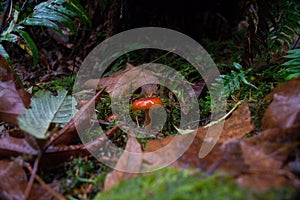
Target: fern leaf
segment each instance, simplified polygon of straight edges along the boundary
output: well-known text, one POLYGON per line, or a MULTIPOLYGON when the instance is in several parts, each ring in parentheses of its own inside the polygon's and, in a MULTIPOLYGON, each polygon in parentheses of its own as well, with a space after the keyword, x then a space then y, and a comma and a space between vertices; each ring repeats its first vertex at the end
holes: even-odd
POLYGON ((236 90, 239 90, 241 87, 241 83, 242 83, 249 86, 254 88, 257 89, 257 87, 249 82, 246 78, 246 73, 250 72, 250 70, 246 71, 245 71, 239 63, 235 63, 234 61, 233 65, 236 70, 231 70, 230 74, 220 75, 219 78, 216 78, 216 83, 212 84, 212 89, 215 90, 219 91, 221 92, 218 94, 228 96, 236 90), (225 86, 224 87, 223 91, 220 91, 220 89, 221 87, 222 89, 221 85, 225 86))
POLYGON ((26 109, 25 114, 18 117, 19 127, 23 130, 34 136, 39 139, 45 139, 49 136, 47 131, 51 123, 56 122, 62 123, 66 123, 72 118, 75 113, 75 108, 71 105, 75 105, 70 102, 70 97, 67 97, 67 90, 59 90, 57 96, 53 96, 50 92, 45 92, 36 97, 33 97, 31 103, 31 109, 26 109))
POLYGON ((283 57, 287 58, 291 59, 290 60, 282 64, 282 66, 289 66, 289 68, 283 70, 283 75, 285 80, 289 80, 293 78, 300 76, 300 49, 293 49, 288 51, 286 56, 283 57))

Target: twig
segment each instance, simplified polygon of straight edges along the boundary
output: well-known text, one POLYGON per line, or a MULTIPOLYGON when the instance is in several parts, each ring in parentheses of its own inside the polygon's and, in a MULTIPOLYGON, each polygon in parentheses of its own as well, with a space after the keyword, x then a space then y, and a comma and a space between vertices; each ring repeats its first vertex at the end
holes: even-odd
POLYGON ((34 163, 33 169, 32 169, 30 178, 25 190, 24 197, 23 199, 26 200, 28 200, 30 196, 30 194, 33 184, 38 168, 38 165, 41 157, 41 153, 40 152, 34 163))
POLYGON ((37 175, 36 174, 35 178, 40 184, 43 187, 57 199, 60 200, 66 200, 66 198, 58 192, 53 189, 53 188, 48 185, 37 175))
POLYGON ((207 128, 220 122, 223 120, 224 120, 231 114, 232 114, 233 111, 241 104, 242 104, 243 101, 238 101, 240 102, 237 102, 233 108, 225 115, 219 119, 215 121, 211 122, 205 126, 203 127, 206 128, 207 128))
POLYGON ((174 49, 171 50, 159 57, 150 62, 150 63, 148 64, 153 63, 163 58, 164 57, 165 57, 171 53, 172 53, 176 50, 174 49))
MULTIPOLYGON (((39 176, 39 174, 38 176, 36 173, 35 178, 39 183, 42 187, 43 187, 57 199, 60 200, 66 200, 66 198, 52 188, 43 181, 39 176)), ((29 164, 25 164, 25 167, 30 171, 28 172, 33 173, 33 170, 29 164)))

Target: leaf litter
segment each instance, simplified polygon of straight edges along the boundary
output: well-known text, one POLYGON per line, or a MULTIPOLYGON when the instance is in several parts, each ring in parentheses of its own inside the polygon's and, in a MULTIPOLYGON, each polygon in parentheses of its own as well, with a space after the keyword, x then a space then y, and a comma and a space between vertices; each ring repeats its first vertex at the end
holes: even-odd
MULTIPOLYGON (((300 90, 299 77, 277 87, 265 100, 273 100, 267 109, 263 118, 263 124, 264 130, 254 136, 245 137, 254 130, 249 109, 247 103, 240 105, 225 121, 221 136, 212 151, 205 157, 200 159, 198 154, 208 128, 201 127, 197 130, 195 139, 186 152, 171 166, 181 169, 194 168, 201 172, 212 174, 220 170, 225 171, 233 176, 238 184, 251 188, 257 191, 262 191, 272 188, 277 188, 288 186, 298 189, 300 188, 299 171, 299 156, 296 152, 299 147, 299 133, 300 127, 299 120, 300 90)), ((24 191, 28 184, 28 179, 24 177, 24 171, 22 166, 13 168, 15 161, 5 160, 13 156, 27 156, 35 158, 42 153, 39 168, 54 167, 70 159, 83 155, 88 155, 87 147, 92 148, 99 148, 120 126, 115 126, 97 139, 85 145, 73 143, 78 137, 75 124, 87 124, 90 114, 103 91, 102 89, 86 104, 76 114, 62 129, 51 133, 50 138, 43 142, 30 136, 25 132, 19 133, 17 137, 13 134, 2 135, 0 139, 0 155, 2 159, 0 165, 1 178, 11 176, 5 171, 6 167, 22 178, 18 180, 22 189, 10 189, 16 180, 9 177, 6 182, 1 184, 0 196, 13 199, 13 196, 24 195, 24 191)), ((17 88, 8 92, 15 97, 11 99, 5 95, 1 96, 7 103, 6 105, 11 105, 10 110, 0 109, 0 116, 2 120, 8 123, 16 124, 16 118, 27 107, 26 103, 30 98, 20 95, 17 91, 18 86, 12 75, 2 66, 0 86, 8 83, 10 88, 17 88), (12 118, 7 115, 13 114, 12 118)), ((153 152, 163 147, 172 141, 175 136, 169 136, 162 139, 152 140, 147 143, 145 151, 142 151, 141 145, 137 141, 135 137, 129 137, 125 151, 142 153, 153 152)), ((119 159, 117 163, 118 168, 128 167, 130 165, 137 170, 145 167, 145 162, 148 166, 156 160, 163 160, 165 157, 155 157, 137 160, 133 163, 129 162, 128 154, 124 153, 119 159)), ((110 189, 121 181, 135 177, 137 174, 115 170, 106 177, 104 190, 110 189)), ((120 75, 126 72, 126 70, 104 80, 104 89, 108 87, 108 93, 120 75)), ((35 195, 37 191, 44 191, 39 184, 35 183, 31 186, 30 195, 35 195), (40 188, 35 190, 36 186, 40 188)), ((48 194, 49 189, 43 193, 48 194)), ((35 173, 32 177, 38 177, 35 173)))

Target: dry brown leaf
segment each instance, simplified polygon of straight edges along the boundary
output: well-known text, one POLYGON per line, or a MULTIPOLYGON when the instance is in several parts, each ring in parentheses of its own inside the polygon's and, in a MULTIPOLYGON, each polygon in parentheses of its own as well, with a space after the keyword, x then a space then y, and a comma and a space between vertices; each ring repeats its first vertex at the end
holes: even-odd
POLYGON ((0 108, 0 121, 4 121, 8 123, 16 125, 17 123, 17 118, 19 114, 23 114, 24 112, 25 107, 21 98, 20 97, 18 92, 15 87, 13 80, 12 80, 4 82, 0 82, 0 103, 1 101, 0 108))
POLYGON ((96 88, 101 86, 102 88, 106 88, 106 92, 110 93, 111 95, 113 91, 119 89, 114 87, 116 86, 122 86, 125 84, 119 83, 118 83, 122 78, 122 82, 130 82, 133 84, 137 84, 141 86, 142 86, 150 82, 154 83, 152 82, 158 83, 158 78, 153 75, 152 74, 152 73, 147 70, 143 68, 136 67, 128 63, 126 64, 126 68, 127 69, 118 71, 112 74, 108 77, 99 79, 91 79, 87 81, 84 83, 84 87, 88 89, 91 88, 96 88), (138 79, 133 79, 136 78, 138 79))
POLYGON ((275 88, 273 92, 266 97, 265 100, 273 99, 272 103, 268 107, 264 115, 262 122, 265 129, 270 128, 286 128, 298 125, 300 125, 300 76, 287 82, 279 85, 275 88))
MULTIPOLYGON (((218 140, 218 144, 241 138, 246 134, 252 131, 254 127, 251 123, 251 118, 249 109, 247 103, 244 103, 237 108, 227 120, 225 120, 224 126, 222 132, 218 140)), ((193 142, 189 147, 187 151, 173 164, 176 165, 187 167, 189 166, 200 167, 202 161, 198 156, 200 148, 202 144, 207 131, 207 128, 202 127, 197 130, 197 134, 193 142)), ((153 140, 148 142, 146 146, 147 152, 152 152, 157 150, 168 144, 175 136, 170 136, 161 140, 153 140)), ((211 126, 211 130, 212 129, 218 125, 211 126)), ((176 136, 179 137, 185 137, 183 136, 176 136)))
MULTIPOLYGON (((116 165, 116 169, 129 169, 130 171, 134 171, 139 172, 141 168, 142 162, 142 158, 141 154, 142 152, 140 143, 137 141, 136 137, 132 136, 131 135, 128 139, 125 150, 121 156, 120 157, 116 165), (137 154, 141 155, 139 156, 131 156, 133 155, 129 153, 131 152, 137 154)), ((104 190, 107 190, 111 188, 120 182, 120 181, 129 179, 134 177, 137 176, 137 173, 131 173, 124 171, 122 171, 114 169, 111 173, 108 174, 105 180, 104 186, 104 190)))
POLYGON ((299 134, 299 127, 293 127, 295 128, 283 129, 268 129, 253 137, 244 139, 240 143, 245 163, 249 166, 247 173, 239 174, 241 175, 237 178, 237 182, 244 186, 250 187, 258 191, 263 191, 270 188, 279 188, 283 186, 291 185, 295 187, 300 187, 300 180, 294 179, 290 175, 291 173, 287 167, 285 167, 286 162, 290 154, 299 144, 300 135, 299 134))
MULTIPOLYGON (((23 199, 24 197, 24 192, 28 182, 26 174, 22 167, 16 161, 0 160, 0 199, 12 200, 16 200, 23 199)), ((30 194, 29 200, 30 199, 34 200, 39 199, 43 199, 48 200, 53 199, 53 196, 46 190, 42 187, 36 184, 34 184, 30 194)))
POLYGON ((1 101, 0 108, 0 121, 2 121, 15 125, 17 125, 17 116, 24 113, 25 106, 29 107, 30 103, 30 99, 31 97, 28 93, 21 89, 21 87, 16 80, 13 73, 9 67, 9 66, 5 59, 0 55, 0 103, 1 101))

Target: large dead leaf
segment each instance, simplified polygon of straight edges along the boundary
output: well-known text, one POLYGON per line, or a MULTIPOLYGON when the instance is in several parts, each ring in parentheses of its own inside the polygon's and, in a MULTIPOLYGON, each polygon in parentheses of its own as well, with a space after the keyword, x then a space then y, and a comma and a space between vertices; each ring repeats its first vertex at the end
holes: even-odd
POLYGON ((10 69, 8 64, 5 59, 1 56, 0 57, 0 103, 1 101, 0 108, 0 121, 4 121, 11 124, 17 125, 17 116, 24 113, 25 106, 28 107, 29 105, 30 99, 30 95, 22 89, 15 79, 14 75, 10 69))
POLYGON ((0 121, 4 121, 8 123, 15 124, 16 126, 17 122, 17 117, 19 114, 23 114, 24 112, 25 107, 21 98, 20 97, 18 92, 15 87, 13 80, 12 80, 4 82, 0 82, 0 103, 1 101, 0 108, 0 121))
POLYGON ((121 171, 116 169, 118 169, 126 169, 132 172, 139 172, 141 167, 142 162, 142 158, 141 153, 142 153, 141 146, 137 140, 136 137, 130 136, 127 142, 125 150, 123 153, 120 157, 116 165, 116 168, 111 173, 107 175, 104 186, 104 190, 107 190, 111 188, 120 182, 120 181, 129 179, 134 177, 137 176, 137 173, 130 173, 126 171, 121 171), (134 156, 138 154, 141 156, 134 156))
MULTIPOLYGON (((28 183, 27 177, 25 172, 18 162, 11 161, 5 160, 1 160, 0 163, 0 199, 13 200, 19 200, 24 198, 24 192, 28 183)), ((34 184, 32 190, 31 190, 29 199, 43 199, 48 200, 53 199, 53 196, 46 190, 42 187, 36 184, 34 184)))
MULTIPOLYGON (((198 129, 197 135, 189 148, 172 166, 184 168, 194 167, 201 171, 211 174, 218 170, 223 170, 231 174, 236 180, 240 184, 244 186, 249 187, 257 191, 263 191, 272 188, 279 188, 285 186, 292 186, 295 188, 300 188, 300 180, 290 170, 287 164, 288 159, 295 148, 299 147, 299 143, 300 137, 299 133, 300 127, 296 122, 293 127, 287 128, 278 128, 268 129, 250 138, 241 137, 248 132, 252 131, 253 127, 250 122, 251 121, 250 112, 245 104, 235 111, 230 118, 225 121, 224 128, 216 146, 207 156, 202 159, 198 158, 198 153, 203 141, 206 130, 203 128, 198 129)), ((154 151, 169 143, 171 137, 158 141, 152 141, 147 144, 147 151, 154 151)))
POLYGON ((265 100, 273 99, 272 103, 268 107, 264 115, 263 120, 263 126, 266 130, 266 128, 286 128, 291 127, 296 125, 300 126, 300 76, 276 87, 273 92, 266 97, 265 100))
POLYGON ((248 170, 244 173, 240 174, 237 178, 237 182, 244 186, 251 187, 259 191, 263 191, 270 188, 279 188, 285 186, 292 186, 296 188, 300 188, 300 180, 296 176, 292 174, 286 164, 291 153, 299 144, 300 135, 299 134, 299 127, 292 127, 294 128, 282 129, 268 129, 262 132, 258 135, 254 137, 244 139, 240 143, 241 148, 245 164, 249 166, 248 170))
MULTIPOLYGON (((102 88, 106 88, 106 90, 110 95, 114 90, 119 89, 114 87, 118 85, 118 81, 122 78, 122 82, 126 81, 127 79, 127 82, 131 82, 131 84, 136 84, 140 86, 142 86, 150 82, 159 83, 159 82, 158 78, 154 76, 151 72, 142 68, 136 67, 135 67, 127 62, 126 68, 125 70, 121 70, 116 72, 105 78, 95 79, 88 80, 88 81, 84 83, 85 88, 96 88, 101 86, 102 88)), ((122 86, 123 84, 119 85, 122 86)))
MULTIPOLYGON (((251 123, 251 118, 249 109, 247 103, 244 103, 235 110, 229 118, 230 119, 225 120, 224 126, 221 134, 218 140, 218 143, 228 142, 229 140, 242 138, 243 136, 252 131, 254 127, 251 123)), ((197 130, 197 134, 193 142, 187 151, 183 156, 186 155, 188 159, 192 158, 198 161, 198 153, 202 144, 208 128, 201 127, 197 130), (190 152, 196 153, 197 156, 189 156, 190 149, 194 149, 190 152)), ((175 136, 170 136, 161 140, 153 140, 148 142, 145 149, 149 152, 155 151, 161 148, 169 143, 175 136)), ((213 131, 214 127, 218 128, 218 125, 213 125, 211 128, 213 131)), ((175 137, 181 137, 180 135, 175 137)))

